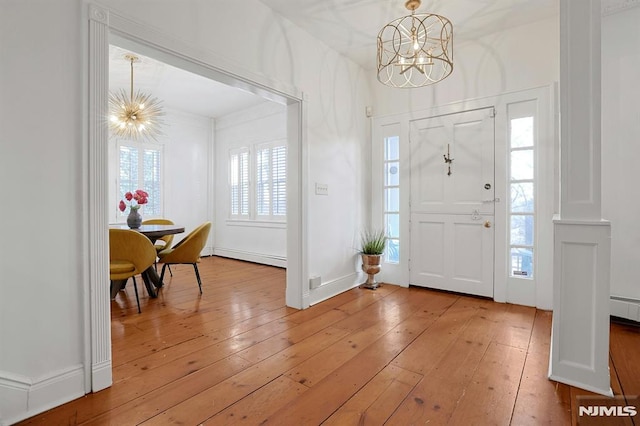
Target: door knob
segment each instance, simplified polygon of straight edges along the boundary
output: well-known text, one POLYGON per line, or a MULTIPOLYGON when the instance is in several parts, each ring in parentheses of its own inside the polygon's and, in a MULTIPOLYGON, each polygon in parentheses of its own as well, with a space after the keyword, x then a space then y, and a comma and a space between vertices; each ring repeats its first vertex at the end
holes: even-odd
POLYGON ((484 227, 487 228, 491 228, 492 225, 490 221, 488 220, 484 222, 484 227))

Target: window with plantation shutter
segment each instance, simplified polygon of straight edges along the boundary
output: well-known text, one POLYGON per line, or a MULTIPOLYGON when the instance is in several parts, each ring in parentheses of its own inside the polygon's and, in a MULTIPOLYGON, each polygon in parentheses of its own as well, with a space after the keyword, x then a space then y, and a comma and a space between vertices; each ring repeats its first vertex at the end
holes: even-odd
MULTIPOLYGON (((120 200, 126 192, 132 192, 138 189, 142 189, 149 194, 148 204, 143 205, 144 216, 162 216, 162 187, 161 183, 162 179, 161 173, 162 169, 162 146, 148 143, 120 142, 118 145, 118 157, 119 167, 116 199, 120 200)), ((124 212, 118 211, 119 218, 125 217, 129 213, 128 209, 124 212)))
POLYGON ((256 153, 256 215, 262 218, 277 217, 283 218, 286 214, 286 146, 279 144, 265 144, 257 146, 256 153))
POLYGON ((230 219, 239 219, 243 221, 262 223, 266 221, 282 223, 286 220, 286 146, 283 140, 230 150, 229 160, 230 204, 230 219))
POLYGON ((271 159, 271 149, 269 148, 258 149, 256 156, 256 214, 262 216, 269 216, 271 213, 271 186, 272 188, 271 175, 272 168, 271 159))
POLYGON ((232 150, 230 154, 230 213, 232 217, 249 217, 249 192, 250 188, 249 177, 249 151, 246 147, 242 149, 232 150))
POLYGON ((161 216, 161 201, 162 197, 161 192, 160 169, 160 150, 156 149, 144 149, 143 154, 143 176, 144 182, 142 188, 149 194, 148 203, 143 207, 146 215, 161 216))
POLYGON ((286 206, 287 202, 286 197, 286 181, 287 177, 286 160, 286 146, 279 146, 272 149, 273 167, 273 199, 272 214, 275 216, 286 216, 286 206))

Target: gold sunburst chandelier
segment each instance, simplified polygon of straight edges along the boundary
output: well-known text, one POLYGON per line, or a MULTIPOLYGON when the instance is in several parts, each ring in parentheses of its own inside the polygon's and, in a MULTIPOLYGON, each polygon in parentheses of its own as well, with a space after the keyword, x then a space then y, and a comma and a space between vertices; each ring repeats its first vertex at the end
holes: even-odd
POLYGON ((113 135, 132 140, 145 139, 155 139, 162 134, 160 117, 164 114, 161 107, 161 102, 156 98, 148 94, 143 93, 138 90, 134 94, 134 63, 140 59, 136 56, 131 54, 126 54, 125 59, 130 62, 130 92, 128 93, 123 89, 115 93, 109 93, 109 125, 113 135))
POLYGON ((437 83, 450 75, 453 70, 453 25, 448 19, 440 15, 428 13, 414 13, 421 4, 421 0, 407 0, 405 6, 411 14, 395 20, 384 26, 380 31, 377 38, 377 77, 380 82, 386 85, 397 88, 415 88, 437 83))

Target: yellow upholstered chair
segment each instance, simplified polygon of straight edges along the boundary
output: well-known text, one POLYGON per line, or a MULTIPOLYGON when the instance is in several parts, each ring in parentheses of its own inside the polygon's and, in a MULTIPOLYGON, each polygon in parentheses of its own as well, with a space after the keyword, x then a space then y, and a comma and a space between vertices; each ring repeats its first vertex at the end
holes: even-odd
MULTIPOLYGON (((169 235, 166 235, 158 239, 154 242, 154 246, 157 253, 165 249, 170 248, 173 242, 174 236, 173 234, 169 235)), ((142 225, 174 225, 174 222, 168 219, 160 218, 155 219, 149 219, 142 221, 142 225)), ((169 266, 169 271, 172 277, 172 272, 169 266)))
MULTIPOLYGON (((156 251, 159 252, 167 248, 171 247, 172 242, 173 244, 174 235, 166 235, 156 240, 154 244, 156 251)), ((174 225, 174 222, 168 219, 159 218, 157 219, 149 219, 142 221, 142 225, 174 225)))
POLYGON ((126 280, 131 277, 133 279, 134 287, 139 313, 141 312, 139 298, 135 276, 141 273, 154 264, 156 257, 156 251, 150 240, 145 236, 133 230, 119 229, 109 229, 110 267, 110 281, 126 280))
POLYGON ((211 222, 205 222, 194 230, 177 244, 174 247, 163 250, 158 253, 159 263, 163 263, 162 273, 161 271, 160 281, 164 280, 163 279, 166 267, 171 264, 192 264, 195 272, 201 295, 202 291, 201 281, 197 265, 200 260, 200 255, 206 244, 211 227, 211 222))

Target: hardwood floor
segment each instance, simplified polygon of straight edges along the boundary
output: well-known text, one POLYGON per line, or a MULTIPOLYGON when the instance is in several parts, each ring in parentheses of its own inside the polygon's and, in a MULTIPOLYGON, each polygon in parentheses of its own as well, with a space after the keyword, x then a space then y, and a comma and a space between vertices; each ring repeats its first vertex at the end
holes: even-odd
MULTIPOLYGON (((22 424, 65 425, 88 424, 132 425, 136 424, 233 425, 241 424, 306 425, 422 425, 509 425, 570 424, 576 421, 576 397, 590 393, 547 380, 551 318, 550 312, 447 293, 385 285, 374 291, 356 288, 300 312, 284 306, 285 271, 281 269, 215 257, 203 259, 200 267, 204 293, 200 297, 192 267, 177 264, 157 300, 141 295, 142 314, 138 314, 131 284, 112 301, 113 386, 26 420, 22 424)), ((612 325, 611 347, 612 385, 617 394, 640 395, 640 330, 634 326, 612 325)))

